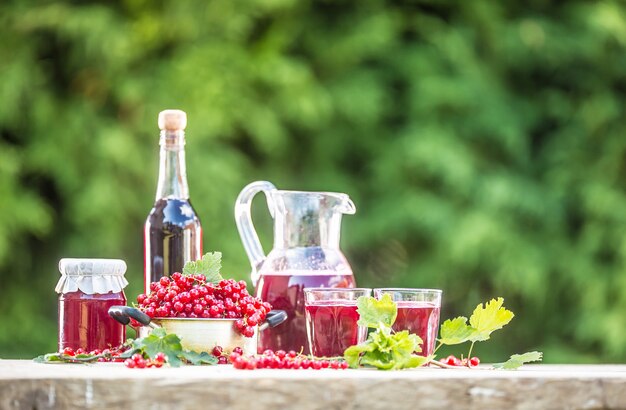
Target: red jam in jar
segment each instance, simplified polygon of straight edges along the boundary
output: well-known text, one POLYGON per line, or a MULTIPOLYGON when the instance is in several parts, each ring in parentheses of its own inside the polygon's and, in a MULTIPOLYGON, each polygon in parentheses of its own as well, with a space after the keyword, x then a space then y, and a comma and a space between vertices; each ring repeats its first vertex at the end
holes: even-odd
POLYGON ((125 278, 126 264, 123 260, 100 259, 72 259, 66 258, 59 261, 59 269, 62 275, 55 290, 59 293, 59 352, 68 347, 75 349, 81 348, 88 352, 98 349, 102 350, 122 344, 125 340, 125 327, 113 319, 108 314, 109 307, 116 305, 126 305, 126 299, 123 289, 128 283, 125 278))

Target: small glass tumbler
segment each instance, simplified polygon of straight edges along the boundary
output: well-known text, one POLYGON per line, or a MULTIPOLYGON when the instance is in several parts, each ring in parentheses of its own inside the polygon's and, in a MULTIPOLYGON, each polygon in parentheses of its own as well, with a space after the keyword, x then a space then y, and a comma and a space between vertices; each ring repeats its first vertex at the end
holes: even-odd
POLYGON ((398 307, 398 311, 396 320, 392 327, 395 332, 407 330, 411 333, 416 334, 423 340, 421 356, 429 356, 433 354, 439 327, 439 322, 442 294, 442 290, 432 289, 388 288, 378 288, 374 290, 374 295, 378 300, 385 294, 389 294, 398 307))
POLYGON ((356 324, 359 318, 357 310, 357 297, 371 295, 371 289, 365 288, 305 288, 305 313, 308 341, 311 354, 317 357, 331 357, 342 356, 346 348, 364 342, 367 335, 367 328, 356 324))

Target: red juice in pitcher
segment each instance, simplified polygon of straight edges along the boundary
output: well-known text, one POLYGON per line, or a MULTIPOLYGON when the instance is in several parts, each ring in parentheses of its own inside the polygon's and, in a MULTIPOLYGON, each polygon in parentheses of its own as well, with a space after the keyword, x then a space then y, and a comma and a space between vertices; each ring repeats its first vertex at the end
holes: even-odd
POLYGON ((359 319, 356 301, 321 301, 308 304, 305 308, 306 314, 307 332, 311 350, 311 354, 317 357, 329 357, 342 356, 346 348, 362 342, 365 338, 367 330, 365 327, 356 325, 359 319))
POLYGON ((423 340, 421 356, 428 356, 433 354, 439 325, 440 307, 434 303, 417 301, 397 301, 398 311, 396 320, 392 327, 394 331, 398 331, 407 330, 411 333, 417 334, 423 340))
POLYGON ((276 327, 260 332, 258 350, 260 354, 266 349, 302 352, 306 354, 310 354, 307 340, 304 295, 303 289, 311 287, 346 288, 351 288, 355 286, 354 276, 350 273, 344 274, 339 274, 335 271, 325 272, 312 272, 286 271, 279 274, 266 273, 261 275, 257 287, 256 296, 270 303, 274 309, 286 310, 288 317, 287 321, 276 327))

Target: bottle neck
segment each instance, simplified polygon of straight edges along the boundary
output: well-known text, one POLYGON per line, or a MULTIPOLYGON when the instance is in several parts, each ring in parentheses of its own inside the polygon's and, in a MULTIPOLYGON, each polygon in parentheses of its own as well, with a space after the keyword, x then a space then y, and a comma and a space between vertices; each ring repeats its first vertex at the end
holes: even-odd
POLYGON ((168 130, 162 130, 160 136, 160 158, 159 175, 156 196, 156 200, 167 198, 185 199, 189 199, 189 190, 187 181, 185 155, 184 147, 185 143, 185 133, 181 130, 172 131, 168 130))

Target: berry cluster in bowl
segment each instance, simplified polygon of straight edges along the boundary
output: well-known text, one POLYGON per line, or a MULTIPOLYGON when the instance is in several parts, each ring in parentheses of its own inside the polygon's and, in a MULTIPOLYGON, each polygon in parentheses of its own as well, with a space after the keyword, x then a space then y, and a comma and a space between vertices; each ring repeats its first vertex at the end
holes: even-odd
POLYGON ((215 283, 207 281, 206 276, 202 274, 186 275, 177 272, 168 277, 162 277, 159 281, 150 283, 150 293, 137 295, 137 307, 152 318, 192 318, 237 319, 234 326, 243 336, 250 337, 254 336, 254 327, 263 322, 267 314, 273 308, 270 304, 250 295, 247 290, 245 281, 236 281, 232 279, 223 279, 215 283))

